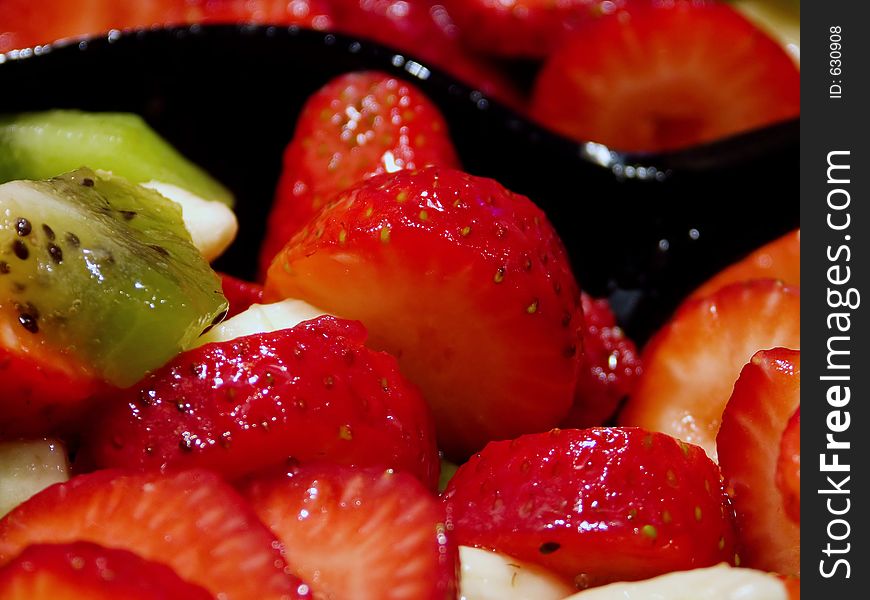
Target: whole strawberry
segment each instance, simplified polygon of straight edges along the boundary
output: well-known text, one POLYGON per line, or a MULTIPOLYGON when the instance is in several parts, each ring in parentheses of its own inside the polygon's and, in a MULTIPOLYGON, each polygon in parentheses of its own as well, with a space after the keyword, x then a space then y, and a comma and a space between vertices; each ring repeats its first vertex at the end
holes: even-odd
POLYGON ((334 79, 308 99, 298 120, 293 139, 285 150, 284 165, 261 254, 261 271, 264 275, 272 259, 292 236, 306 225, 317 212, 340 192, 376 174, 423 167, 431 164, 452 167, 458 166, 458 160, 448 135, 446 122, 436 107, 415 87, 394 77, 378 72, 348 73, 334 79))
POLYGON ((361 324, 322 317, 293 328, 209 344, 184 353, 128 390, 104 399, 102 412, 84 442, 80 464, 145 469, 209 468, 233 479, 267 468, 284 465, 291 458, 302 462, 323 459, 350 465, 390 467, 411 472, 433 490, 437 482, 439 464, 430 412, 419 392, 399 373, 394 357, 364 347, 365 331, 361 324))
POLYGON ((584 428, 603 424, 614 415, 621 401, 630 394, 642 372, 642 361, 634 343, 617 324, 607 300, 591 298, 587 293, 581 293, 583 319, 582 329, 583 357, 577 381, 574 404, 571 411, 561 426, 567 428, 584 428))
POLYGON ((635 428, 598 428, 583 430, 560 430, 523 436, 511 441, 493 442, 459 469, 443 494, 449 525, 458 544, 484 547, 549 568, 584 587, 620 580, 640 580, 664 573, 735 561, 735 536, 732 512, 717 468, 701 448, 680 442, 672 437, 635 428))
POLYGON ((543 212, 527 198, 507 190, 494 181, 435 167, 375 177, 341 195, 281 252, 268 272, 265 295, 267 299, 298 298, 338 316, 363 321, 371 335, 371 346, 396 355, 403 372, 420 387, 434 414, 440 445, 451 457, 462 458, 479 449, 488 441, 551 428, 566 415, 572 402, 580 341, 572 324, 580 295, 563 246, 543 212))

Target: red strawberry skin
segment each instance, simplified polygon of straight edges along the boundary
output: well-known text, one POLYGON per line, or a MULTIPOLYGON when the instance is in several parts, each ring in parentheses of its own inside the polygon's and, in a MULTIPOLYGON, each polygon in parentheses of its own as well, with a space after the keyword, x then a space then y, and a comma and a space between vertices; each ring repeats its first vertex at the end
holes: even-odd
POLYGON ((190 471, 171 474, 134 474, 117 470, 107 470, 75 477, 69 481, 51 486, 17 507, 0 521, 0 565, 8 563, 25 548, 34 544, 56 544, 84 541, 130 551, 146 559, 168 565, 183 579, 203 587, 216 596, 229 599, 277 599, 303 597, 308 593, 307 587, 285 572, 274 536, 257 518, 248 504, 234 490, 215 475, 204 471, 190 471))
POLYGON ((460 34, 464 42, 482 52, 505 57, 544 58, 558 48, 559 42, 566 33, 576 28, 585 21, 610 13, 627 4, 627 0, 606 1, 596 0, 520 0, 505 3, 497 0, 449 0, 447 4, 459 28, 460 34))
POLYGON ((0 4, 0 53, 41 44, 46 44, 62 38, 104 33, 112 29, 141 28, 156 25, 180 25, 194 23, 269 23, 281 25, 296 25, 323 30, 331 28, 333 21, 327 0, 83 0, 75 3, 62 0, 47 0, 35 4, 29 0, 3 0, 0 4))
POLYGON ((470 53, 460 39, 458 29, 444 3, 424 0, 332 0, 336 31, 370 40, 407 53, 431 67, 439 68, 487 95, 513 107, 520 108, 525 107, 525 101, 510 80, 494 66, 470 53))
POLYGON ((28 547, 0 571, 0 596, 6 600, 33 600, 41 598, 63 599, 80 598, 92 600, 173 600, 181 598, 188 600, 210 600, 214 597, 203 588, 183 580, 165 564, 145 560, 128 551, 108 548, 87 542, 75 542, 67 544, 39 544, 28 547))
POLYGON ((290 458, 302 461, 325 459, 344 464, 386 466, 410 472, 434 489, 438 478, 439 463, 430 413, 420 393, 400 375, 393 357, 365 348, 365 330, 360 324, 323 317, 286 330, 248 336, 187 351, 135 386, 104 401, 102 416, 85 440, 83 464, 151 470, 209 468, 231 479, 283 464, 290 458))
POLYGON ((282 541, 284 555, 292 570, 310 583, 315 596, 327 598, 353 598, 357 600, 419 600, 456 598, 457 551, 446 531, 444 509, 440 502, 414 478, 406 474, 374 468, 356 469, 325 463, 298 467, 287 472, 255 479, 242 488, 260 517, 282 541))
POLYGON ((602 425, 614 415, 621 401, 631 393, 643 370, 640 355, 634 343, 618 325, 607 301, 603 299, 594 299, 584 292, 581 296, 583 319, 582 331, 583 357, 578 375, 574 404, 568 416, 562 423, 562 428, 583 428, 602 425))
POLYGON ((776 482, 781 440, 791 418, 800 404, 800 352, 781 348, 757 352, 741 372, 722 417, 722 425, 717 438, 721 469, 733 499, 737 517, 741 562, 744 566, 791 575, 800 575, 800 524, 790 519, 776 482))
POLYGON ((360 72, 343 75, 331 81, 307 100, 298 121, 293 139, 285 151, 284 165, 261 254, 261 271, 264 275, 271 261, 292 236, 306 225, 324 205, 345 189, 376 174, 433 165, 457 167, 458 161, 447 131, 447 124, 437 108, 414 86, 380 72, 360 72))
POLYGON ((800 523, 800 408, 799 406, 790 419, 783 434, 780 446, 780 452, 777 465, 776 484, 782 495, 786 513, 795 523, 800 523))
POLYGON ((419 386, 433 410, 441 448, 454 458, 464 458, 491 440, 508 438, 529 431, 547 430, 559 423, 571 407, 578 360, 578 336, 571 323, 578 306, 579 292, 560 240, 543 213, 529 199, 506 190, 494 181, 447 169, 430 168, 376 177, 342 194, 282 251, 268 272, 266 299, 300 298, 331 313, 363 321, 370 333, 371 346, 397 356, 403 372, 419 386))
POLYGON ((450 527, 458 544, 488 548, 546 567, 574 581, 581 588, 614 581, 644 579, 671 571, 703 567, 734 560, 735 538, 732 513, 715 464, 698 448, 667 436, 634 428, 596 428, 584 430, 560 430, 523 436, 512 441, 493 442, 459 469, 443 494, 450 527))
MULTIPOLYGON (((705 448, 711 457, 716 457, 716 437, 723 411, 742 368, 757 350, 779 347, 800 348, 800 290, 772 280, 756 280, 729 285, 708 297, 686 302, 648 344, 643 353, 644 372, 619 417, 620 424, 661 431, 705 448)), ((778 445, 779 437, 771 443, 778 445)))
POLYGON ((263 289, 261 285, 246 281, 221 273, 222 290, 229 303, 229 309, 226 318, 230 318, 246 310, 253 304, 261 304, 263 297, 263 289))
POLYGON ((800 74, 789 55, 773 40, 725 3, 677 1, 666 3, 632 3, 627 10, 587 21, 572 34, 546 62, 534 86, 531 114, 544 125, 576 139, 601 143, 619 150, 640 152, 670 150, 703 143, 800 115, 800 74))
POLYGON ((800 230, 795 230, 765 245, 751 253, 743 259, 731 265, 703 284, 691 294, 690 298, 700 298, 711 295, 720 289, 733 283, 758 279, 777 279, 791 286, 800 286, 800 230))
POLYGON ((109 386, 72 357, 48 346, 39 336, 23 330, 16 314, 0 306, 0 438, 37 437, 70 431, 90 406, 88 398, 109 386))

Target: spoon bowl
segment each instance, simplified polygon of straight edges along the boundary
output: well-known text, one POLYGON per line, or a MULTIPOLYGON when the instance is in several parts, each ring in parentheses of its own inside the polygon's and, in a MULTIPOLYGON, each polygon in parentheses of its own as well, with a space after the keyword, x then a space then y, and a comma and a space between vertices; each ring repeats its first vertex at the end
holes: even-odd
POLYGON ((411 81, 432 99, 444 113, 465 170, 496 179, 510 189, 527 195, 543 208, 563 238, 581 285, 593 295, 610 297, 622 326, 641 341, 661 324, 691 289, 743 254, 799 225, 798 183, 799 123, 795 120, 679 152, 640 155, 620 153, 594 143, 579 143, 553 134, 436 69, 405 54, 361 39, 291 27, 226 25, 165 28, 119 32, 0 55, 0 113, 60 108, 137 113, 188 157, 208 170, 236 194, 240 237, 215 267, 242 277, 254 276, 258 249, 281 167, 282 151, 292 136, 295 120, 308 96, 334 76, 353 70, 377 69, 411 81))

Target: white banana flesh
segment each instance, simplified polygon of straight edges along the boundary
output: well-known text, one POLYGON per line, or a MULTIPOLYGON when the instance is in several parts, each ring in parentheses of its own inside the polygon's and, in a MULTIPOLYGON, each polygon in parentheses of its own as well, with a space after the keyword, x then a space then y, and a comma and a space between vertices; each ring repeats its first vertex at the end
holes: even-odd
POLYGON ((275 303, 262 305, 256 304, 239 314, 214 327, 204 335, 200 337, 196 345, 200 346, 208 343, 229 341, 241 337, 261 333, 266 333, 291 328, 304 321, 310 320, 328 313, 300 300, 290 299, 275 303))
POLYGON ((461 576, 460 585, 460 600, 561 600, 577 590, 566 582, 543 568, 520 561, 509 556, 482 549, 464 546, 459 547, 461 576))
POLYGON ((0 518, 18 505, 49 486, 69 479, 69 468, 66 450, 61 442, 48 439, 0 442, 0 518))

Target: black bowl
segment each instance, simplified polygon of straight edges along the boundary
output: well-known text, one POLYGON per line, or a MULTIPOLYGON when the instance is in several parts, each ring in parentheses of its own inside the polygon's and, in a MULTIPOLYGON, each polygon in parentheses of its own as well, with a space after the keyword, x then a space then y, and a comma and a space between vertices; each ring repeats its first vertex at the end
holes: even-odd
POLYGON ((580 144, 545 131, 434 68, 388 48, 362 40, 296 28, 257 26, 195 26, 127 32, 0 55, 0 112, 62 108, 137 112, 186 155, 203 166, 234 191, 241 228, 239 239, 216 266, 239 276, 253 277, 258 249, 281 164, 282 150, 292 135, 295 119, 307 97, 334 76, 351 70, 378 69, 411 80, 443 110, 466 171, 494 178, 513 190, 528 195, 545 210, 565 241, 581 286, 596 296, 609 296, 624 327, 641 340, 650 334, 693 287, 745 253, 799 225, 799 124, 795 120, 690 150, 658 155, 626 155, 595 144, 580 144))

